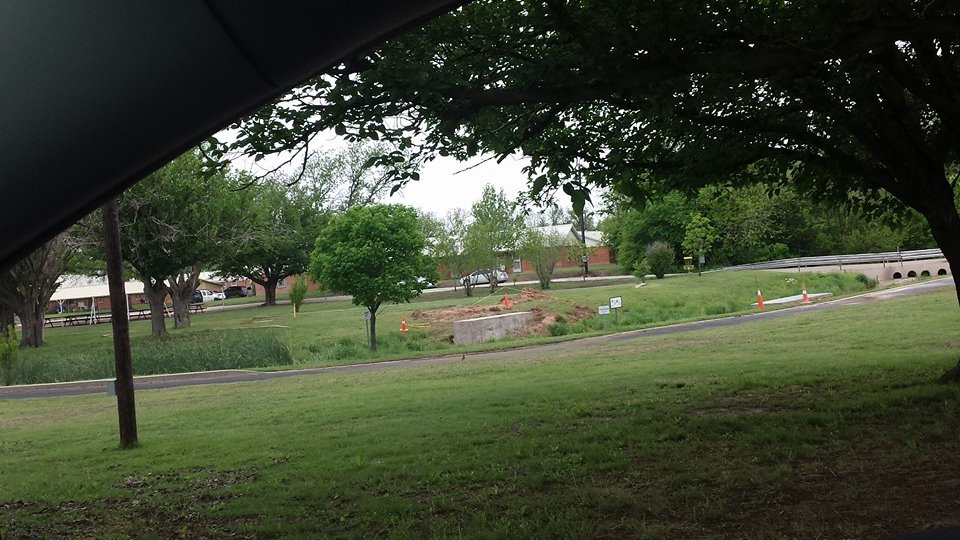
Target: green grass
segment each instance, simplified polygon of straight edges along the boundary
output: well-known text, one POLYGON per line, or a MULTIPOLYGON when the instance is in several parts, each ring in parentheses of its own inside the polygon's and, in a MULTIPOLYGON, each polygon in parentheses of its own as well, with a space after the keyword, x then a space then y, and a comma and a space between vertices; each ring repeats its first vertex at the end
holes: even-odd
POLYGON ((952 290, 729 328, 540 354, 518 351, 503 359, 364 373, 338 373, 265 382, 138 392, 141 447, 131 451, 118 451, 115 403, 105 395, 2 402, 0 417, 0 529, 10 537, 219 538, 232 534, 283 538, 354 537, 578 538, 591 537, 707 538, 874 537, 960 522, 956 475, 960 462, 960 388, 931 383, 942 370, 956 362, 960 316, 952 290))
MULTIPOLYGON (((294 318, 291 306, 260 307, 192 315, 192 327, 181 330, 170 329, 174 339, 168 343, 190 342, 195 334, 239 336, 271 328, 289 350, 289 355, 224 353, 224 358, 212 362, 207 354, 190 354, 188 344, 175 362, 149 361, 150 372, 135 366, 135 374, 204 370, 215 364, 219 368, 268 368, 279 366, 323 366, 497 349, 652 326, 751 312, 758 284, 767 298, 798 294, 804 282, 811 292, 831 292, 837 295, 865 290, 854 274, 784 274, 765 272, 717 272, 702 276, 688 275, 652 281, 637 289, 635 281, 599 282, 561 284, 570 287, 548 291, 552 299, 516 304, 513 310, 546 309, 570 320, 551 330, 552 336, 514 338, 478 345, 452 345, 452 323, 438 324, 415 318, 413 313, 462 305, 494 306, 506 294, 517 295, 521 289, 507 285, 491 295, 481 288, 474 297, 465 297, 462 292, 428 293, 409 304, 384 306, 378 318, 378 353, 371 353, 366 346, 363 310, 347 301, 328 300, 304 304, 298 317, 294 318), (623 298, 623 310, 603 321, 595 310, 615 295, 623 298), (411 331, 405 336, 399 330, 401 317, 407 317, 411 331)), ((109 374, 111 338, 109 324, 86 327, 47 328, 45 347, 21 351, 21 372, 31 374, 18 382, 62 381, 70 372, 81 378, 100 378, 89 369, 75 372, 73 364, 106 366, 96 372, 109 374)), ((130 326, 136 355, 138 346, 149 354, 171 345, 148 347, 150 321, 132 321, 130 326)), ((226 349, 214 344, 214 351, 226 349)))

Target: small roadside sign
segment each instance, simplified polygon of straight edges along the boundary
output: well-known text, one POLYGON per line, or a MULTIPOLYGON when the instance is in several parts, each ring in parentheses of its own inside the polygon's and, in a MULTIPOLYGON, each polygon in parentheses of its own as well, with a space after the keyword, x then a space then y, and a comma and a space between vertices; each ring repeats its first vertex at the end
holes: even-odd
POLYGON ((610 312, 610 306, 606 305, 602 305, 598 307, 598 314, 601 315, 608 315, 610 312))
POLYGON ((609 307, 612 308, 621 308, 622 306, 622 297, 612 297, 609 301, 609 307))
POLYGON ((371 314, 369 310, 364 310, 363 315, 365 321, 369 321, 371 318, 371 314))

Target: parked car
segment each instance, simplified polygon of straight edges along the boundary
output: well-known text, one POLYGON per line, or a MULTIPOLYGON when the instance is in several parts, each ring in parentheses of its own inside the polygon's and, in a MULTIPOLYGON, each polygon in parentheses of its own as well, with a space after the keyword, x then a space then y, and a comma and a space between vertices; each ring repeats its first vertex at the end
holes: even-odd
POLYGON ((250 295, 250 291, 247 287, 239 286, 229 286, 224 289, 224 294, 226 298, 238 298, 246 297, 250 295))
MULTIPOLYGON (((435 288, 437 285, 426 278, 421 276, 422 277, 416 277, 415 279, 420 285, 423 289, 435 288)), ((397 285, 404 285, 406 281, 400 281, 397 285)))
POLYGON ((192 302, 197 303, 209 302, 220 299, 225 299, 224 293, 219 292, 215 292, 204 289, 195 290, 192 296, 192 302))
POLYGON ((416 278, 417 282, 421 284, 423 288, 429 289, 432 288, 436 288, 436 283, 430 281, 426 278, 424 277, 418 277, 416 278))
MULTIPOLYGON (((477 270, 461 278, 461 282, 465 285, 469 284, 474 285, 489 284, 489 279, 488 274, 490 274, 490 270, 477 270)), ((507 281, 508 277, 507 273, 502 270, 496 270, 495 274, 498 284, 507 281)))

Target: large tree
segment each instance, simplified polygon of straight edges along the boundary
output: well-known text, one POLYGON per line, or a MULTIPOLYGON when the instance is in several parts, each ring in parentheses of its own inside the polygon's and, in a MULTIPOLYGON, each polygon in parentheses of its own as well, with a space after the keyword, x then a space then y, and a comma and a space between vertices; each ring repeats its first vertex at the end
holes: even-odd
POLYGON ((675 188, 692 189, 712 183, 792 183, 804 192, 861 206, 907 205, 923 214, 960 283, 960 221, 955 200, 956 177, 947 173, 960 151, 960 3, 946 0, 813 0, 808 2, 577 0, 479 0, 351 60, 273 104, 241 127, 236 144, 254 154, 295 148, 321 129, 333 128, 351 137, 388 139, 424 159, 443 153, 463 158, 490 152, 502 158, 517 151, 529 156, 533 191, 562 187, 580 208, 591 186, 610 186, 638 201, 675 188))
POLYGON ((199 157, 193 152, 188 152, 145 178, 125 192, 118 200, 118 208, 123 256, 144 284, 144 291, 151 309, 152 335, 158 337, 166 335, 165 314, 165 296, 171 296, 175 328, 190 326, 189 306, 202 269, 213 265, 220 257, 223 250, 235 249, 244 239, 242 226, 245 219, 243 194, 225 174, 202 175, 199 157))
POLYGON ((241 242, 234 242, 230 249, 221 249, 217 269, 223 275, 246 277, 264 288, 265 305, 276 305, 276 289, 279 282, 287 277, 307 273, 310 261, 310 252, 322 226, 324 213, 319 209, 310 193, 301 185, 289 186, 277 181, 268 180, 249 187, 249 192, 245 194, 249 208, 246 218, 246 238, 241 242))
POLYGON ((310 269, 312 276, 329 289, 351 295, 353 304, 364 307, 369 311, 371 350, 377 351, 376 325, 380 307, 387 302, 401 303, 419 295, 425 284, 417 278, 431 273, 430 258, 425 255, 425 241, 416 211, 411 208, 399 205, 376 205, 352 208, 325 227, 317 238, 310 269))
POLYGON ((21 347, 39 347, 44 344, 45 315, 50 298, 59 286, 58 280, 68 267, 79 244, 71 229, 56 236, 42 245, 36 250, 0 274, 0 305, 19 316, 21 324, 21 347))

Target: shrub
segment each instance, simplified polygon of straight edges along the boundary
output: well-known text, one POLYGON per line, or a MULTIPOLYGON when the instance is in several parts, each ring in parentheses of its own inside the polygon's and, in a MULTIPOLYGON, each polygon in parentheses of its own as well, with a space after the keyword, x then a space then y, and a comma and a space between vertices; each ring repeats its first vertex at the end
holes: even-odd
POLYGON ((855 279, 863 285, 867 289, 874 289, 877 285, 877 281, 863 274, 856 274, 855 279))
POLYGON ((645 260, 651 271, 658 279, 662 279, 667 272, 674 269, 674 250, 667 242, 657 241, 647 245, 645 252, 645 260))
POLYGON ((294 306, 294 310, 295 314, 298 313, 306 295, 307 291, 307 285, 303 279, 298 278, 294 282, 291 287, 288 294, 291 302, 294 306))
POLYGON ((640 259, 634 266, 633 270, 633 274, 643 282, 645 282, 646 275, 650 274, 651 270, 650 266, 645 259, 640 259))
POLYGON ((10 325, 5 332, 0 332, 0 372, 2 372, 2 378, 4 386, 10 386, 13 382, 13 373, 17 358, 17 352, 19 348, 19 343, 14 326, 10 325))
POLYGON ((548 325, 547 326, 548 333, 552 336, 561 336, 565 335, 569 333, 569 328, 566 322, 556 322, 548 325))

